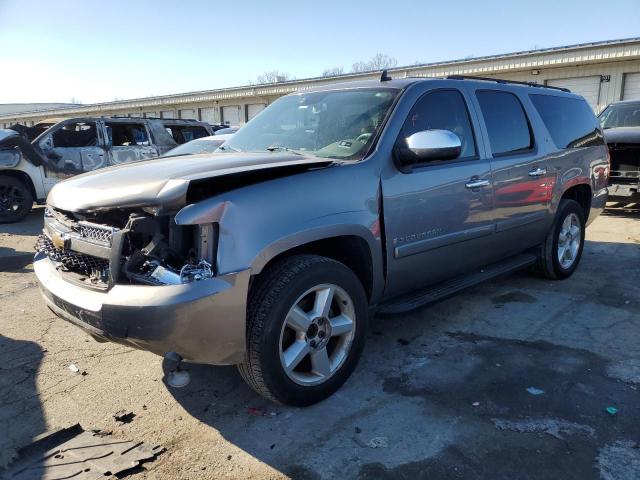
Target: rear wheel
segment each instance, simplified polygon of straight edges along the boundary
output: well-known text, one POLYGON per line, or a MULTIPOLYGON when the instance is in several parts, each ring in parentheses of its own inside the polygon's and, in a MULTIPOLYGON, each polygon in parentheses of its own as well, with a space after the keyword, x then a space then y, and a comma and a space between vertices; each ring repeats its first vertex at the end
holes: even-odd
POLYGON ((33 196, 28 186, 22 181, 16 178, 8 176, 0 176, 0 223, 10 223, 20 221, 30 212, 33 205, 33 196))
POLYGON ((257 279, 251 293, 248 307, 247 352, 244 363, 239 366, 240 373, 248 384, 260 394, 277 402, 300 406, 313 404, 331 395, 345 382, 355 367, 364 345, 366 325, 367 301, 363 287, 354 273, 341 263, 324 257, 309 255, 297 255, 285 259, 272 266, 257 279))
POLYGON ((554 279, 563 279, 569 277, 576 269, 580 261, 584 245, 585 221, 583 209, 576 201, 569 199, 564 199, 560 202, 554 223, 545 241, 541 246, 540 256, 536 267, 536 271, 547 278, 554 279))

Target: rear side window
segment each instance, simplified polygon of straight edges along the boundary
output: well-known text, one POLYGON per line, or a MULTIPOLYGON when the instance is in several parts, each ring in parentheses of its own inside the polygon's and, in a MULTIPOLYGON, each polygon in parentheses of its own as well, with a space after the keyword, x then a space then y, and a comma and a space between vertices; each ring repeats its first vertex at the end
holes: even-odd
POLYGON ((597 120, 588 104, 583 100, 565 97, 540 94, 533 94, 529 97, 540 115, 556 146, 561 149, 591 146, 604 144, 597 120))
POLYGON ((168 133, 172 136, 176 143, 181 144, 200 138, 210 135, 204 127, 200 126, 166 125, 165 128, 168 133))
POLYGON ((150 144, 144 124, 140 123, 133 123, 107 122, 106 125, 108 137, 111 145, 114 146, 147 146, 150 144))
POLYGON ((512 93, 494 90, 482 90, 476 92, 488 133, 492 152, 494 156, 524 152, 532 148, 534 144, 528 120, 519 99, 512 93))
POLYGON ((420 131, 434 129, 442 129, 452 131, 460 138, 462 147, 459 159, 476 156, 476 149, 474 137, 465 101, 461 93, 456 90, 437 90, 425 94, 415 104, 406 120, 402 130, 402 138, 406 138, 415 133, 420 131))

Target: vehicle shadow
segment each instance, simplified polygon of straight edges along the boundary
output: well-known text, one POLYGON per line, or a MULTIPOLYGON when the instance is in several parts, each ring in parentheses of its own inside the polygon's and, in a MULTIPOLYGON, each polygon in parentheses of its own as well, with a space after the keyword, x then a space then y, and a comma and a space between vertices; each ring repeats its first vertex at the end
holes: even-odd
POLYGON ((23 221, 9 224, 0 224, 0 272, 24 273, 29 271, 26 267, 32 263, 34 252, 34 247, 37 235, 42 231, 43 225, 43 216, 44 208, 36 206, 23 221))
POLYGON ((396 318, 373 318, 362 360, 353 375, 337 393, 321 403, 305 408, 286 407, 264 400, 245 385, 234 367, 189 366, 193 381, 184 389, 168 389, 178 403, 196 419, 218 431, 227 441, 259 461, 292 478, 312 479, 329 478, 385 479, 404 478, 520 478, 527 470, 541 473, 535 478, 599 479, 594 463, 608 445, 636 438, 628 433, 640 429, 636 386, 611 376, 611 364, 605 355, 630 357, 630 363, 621 362, 621 371, 630 371, 640 357, 640 323, 624 320, 633 315, 635 290, 622 292, 621 284, 640 283, 640 270, 621 276, 640 249, 639 244, 587 241, 582 266, 570 280, 551 283, 523 272, 482 284, 448 300, 396 318), (604 410, 609 403, 629 413, 616 418, 608 417, 604 410), (585 295, 585 287, 590 292, 578 311, 568 308, 585 295), (585 333, 585 325, 609 335, 585 333))
MULTIPOLYGON (((43 358, 43 352, 38 344, 30 341, 16 340, 0 335, 0 478, 4 478, 3 470, 17 455, 19 449, 30 444, 33 438, 47 430, 36 382, 36 377, 43 358)), ((38 476, 29 478, 37 480, 38 476)))

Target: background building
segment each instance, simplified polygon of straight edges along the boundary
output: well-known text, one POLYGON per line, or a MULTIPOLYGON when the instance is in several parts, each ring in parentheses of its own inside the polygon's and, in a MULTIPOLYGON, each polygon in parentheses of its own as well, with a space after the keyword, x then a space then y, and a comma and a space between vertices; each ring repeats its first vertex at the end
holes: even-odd
MULTIPOLYGON (((389 74, 395 78, 414 77, 441 77, 449 75, 470 75, 494 77, 565 87, 585 97, 597 114, 610 102, 625 99, 640 99, 640 38, 606 41, 441 62, 389 69, 389 74)), ((379 72, 372 72, 296 80, 269 84, 244 86, 86 105, 64 106, 46 110, 7 113, 0 110, 0 128, 16 123, 31 125, 47 118, 66 118, 78 116, 116 115, 195 119, 213 123, 240 125, 249 120, 277 98, 285 94, 328 83, 379 77, 379 72)))

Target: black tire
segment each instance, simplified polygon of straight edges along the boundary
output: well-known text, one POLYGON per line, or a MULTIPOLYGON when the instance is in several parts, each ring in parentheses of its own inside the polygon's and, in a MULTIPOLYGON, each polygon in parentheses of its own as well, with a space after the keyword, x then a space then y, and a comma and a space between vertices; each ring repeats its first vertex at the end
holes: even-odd
POLYGON ((340 388, 354 370, 363 349, 366 336, 368 304, 364 288, 355 274, 343 264, 329 258, 313 255, 295 255, 281 260, 270 266, 256 279, 250 290, 247 315, 247 351, 244 362, 238 366, 242 378, 258 393, 276 402, 296 406, 307 406, 323 400, 340 388), (355 314, 355 331, 340 367, 319 385, 299 385, 288 376, 280 360, 281 334, 287 314, 305 292, 325 283, 338 286, 350 297, 355 314))
POLYGON ((30 189, 24 182, 16 178, 2 175, 0 178, 0 223, 11 223, 20 221, 28 215, 32 208, 34 199, 30 189))
POLYGON ((534 270, 538 274, 546 278, 553 279, 565 279, 572 275, 576 269, 580 261, 584 245, 585 235, 585 217, 584 212, 580 204, 573 200, 569 199, 562 199, 559 204, 554 222, 544 242, 540 247, 539 258, 534 270), (580 240, 577 252, 570 266, 563 266, 559 260, 558 251, 558 245, 563 224, 567 218, 572 214, 576 216, 579 222, 580 234, 580 240))

